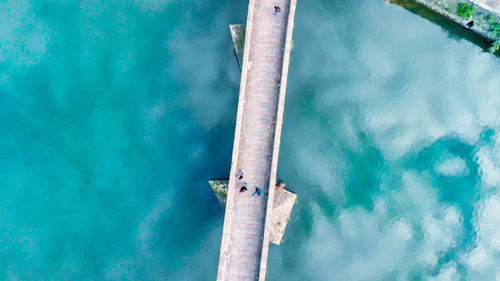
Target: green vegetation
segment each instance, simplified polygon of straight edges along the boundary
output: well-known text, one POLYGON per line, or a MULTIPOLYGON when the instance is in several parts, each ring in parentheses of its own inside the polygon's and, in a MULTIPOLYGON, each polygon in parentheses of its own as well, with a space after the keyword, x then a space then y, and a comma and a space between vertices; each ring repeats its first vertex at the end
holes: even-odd
POLYGON ((475 8, 471 5, 464 3, 458 3, 457 8, 457 15, 465 19, 470 19, 476 12, 475 8))
POLYGON ((498 38, 500 38, 500 24, 497 23, 495 26, 492 26, 492 31, 491 31, 493 34, 494 35, 498 38))
POLYGON ((492 46, 490 49, 491 52, 494 53, 499 53, 500 55, 500 40, 497 40, 492 46))
POLYGON ((488 18, 488 22, 490 26, 490 30, 495 37, 500 38, 500 24, 494 17, 490 15, 488 18))
POLYGON ((498 40, 494 43, 493 44, 490 49, 490 52, 495 53, 500 53, 500 24, 499 22, 494 16, 490 15, 487 20, 489 25, 490 25, 490 31, 497 39, 498 40))
POLYGON ((491 25, 496 23, 497 22, 494 16, 490 15, 489 15, 487 19, 488 23, 491 25))

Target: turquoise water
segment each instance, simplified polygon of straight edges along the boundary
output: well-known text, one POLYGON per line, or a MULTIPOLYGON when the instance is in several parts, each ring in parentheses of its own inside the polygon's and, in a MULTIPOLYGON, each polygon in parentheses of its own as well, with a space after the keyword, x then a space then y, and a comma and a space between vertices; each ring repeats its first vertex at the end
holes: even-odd
MULTIPOLYGON (((7 0, 0 3, 0 280, 215 280, 224 212, 207 184, 208 178, 225 177, 229 171, 240 74, 232 53, 228 24, 245 22, 247 1, 180 1, 158 0, 115 1, 47 1, 7 0)), ((300 196, 282 245, 270 247, 268 280, 500 280, 500 154, 499 117, 500 61, 470 41, 400 7, 380 1, 299 1, 297 15, 278 177, 300 196)))

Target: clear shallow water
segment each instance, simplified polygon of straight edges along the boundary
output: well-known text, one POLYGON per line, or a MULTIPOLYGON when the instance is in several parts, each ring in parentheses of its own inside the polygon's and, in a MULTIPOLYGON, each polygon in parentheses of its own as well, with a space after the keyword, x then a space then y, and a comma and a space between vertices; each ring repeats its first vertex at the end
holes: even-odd
MULTIPOLYGON (((232 53, 227 24, 245 22, 247 1, 141 1, 97 3, 73 2, 3 1, 0 5, 0 226, 0 279, 15 280, 105 280, 214 280, 224 214, 206 182, 210 178, 228 175, 240 74, 232 53)), ((282 247, 271 246, 267 280, 500 280, 500 185, 499 118, 500 61, 475 45, 402 8, 379 1, 301 1, 297 11, 295 32, 278 177, 300 195, 282 247)))

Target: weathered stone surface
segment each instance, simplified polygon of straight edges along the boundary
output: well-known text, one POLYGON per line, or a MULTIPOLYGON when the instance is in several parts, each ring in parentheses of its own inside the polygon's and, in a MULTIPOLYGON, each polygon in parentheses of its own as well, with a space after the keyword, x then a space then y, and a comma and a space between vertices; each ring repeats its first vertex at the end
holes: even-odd
MULTIPOLYGON (((288 224, 292 210, 297 198, 296 194, 284 188, 280 189, 276 185, 273 207, 273 211, 271 219, 270 242, 279 245, 285 232, 287 224, 288 224)), ((227 198, 228 179, 218 179, 216 180, 210 180, 209 183, 222 206, 225 207, 227 198)))
POLYGON ((471 1, 485 9, 489 11, 498 15, 500 15, 500 0, 471 0, 471 1))
POLYGON ((228 183, 228 179, 220 179, 216 180, 209 180, 209 183, 214 193, 224 208, 226 206, 227 196, 228 183))
POLYGON ((297 0, 250 0, 247 17, 241 79, 233 147, 230 176, 220 251, 217 279, 221 281, 254 280, 264 281, 266 274, 275 186, 287 82, 294 17, 297 0), (244 181, 248 184, 248 192, 240 194, 239 190, 244 181), (258 197, 251 194, 257 187, 264 193, 258 197), (239 181, 239 171, 244 171, 244 179, 239 181))
POLYGON ((245 41, 245 26, 241 24, 232 24, 234 25, 230 25, 230 29, 233 42, 234 46, 233 46, 237 61, 239 66, 241 71, 241 66, 243 62, 244 45, 245 41))
POLYGON ((297 198, 296 194, 284 188, 279 190, 278 185, 275 190, 275 194, 273 207, 273 211, 271 219, 270 242, 279 245, 285 232, 286 227, 289 221, 292 210, 297 198))

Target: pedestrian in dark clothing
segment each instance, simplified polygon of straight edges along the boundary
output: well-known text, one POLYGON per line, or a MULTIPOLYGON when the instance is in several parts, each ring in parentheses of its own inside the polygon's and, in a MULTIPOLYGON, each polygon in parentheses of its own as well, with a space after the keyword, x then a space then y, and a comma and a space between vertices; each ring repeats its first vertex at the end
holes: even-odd
POLYGON ((281 8, 278 6, 274 6, 274 14, 277 15, 275 14, 280 14, 281 12, 281 8))
POLYGON ((239 193, 244 193, 247 189, 247 184, 245 181, 242 185, 242 187, 240 189, 239 193))
POLYGON ((240 170, 240 172, 237 176, 239 180, 243 180, 244 173, 243 170, 240 170))

